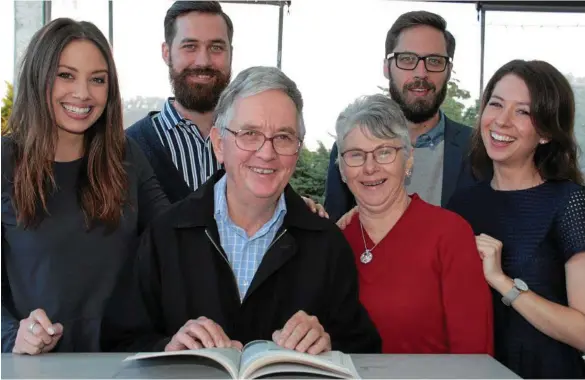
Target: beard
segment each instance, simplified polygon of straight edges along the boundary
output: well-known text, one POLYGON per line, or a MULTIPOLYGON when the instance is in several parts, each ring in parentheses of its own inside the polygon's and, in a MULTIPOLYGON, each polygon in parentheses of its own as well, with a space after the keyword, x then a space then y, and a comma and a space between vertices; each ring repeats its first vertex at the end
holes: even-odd
POLYGON ((402 91, 398 88, 392 79, 390 79, 389 92, 391 97, 401 108, 407 120, 416 124, 424 122, 432 118, 437 113, 447 94, 447 85, 448 81, 446 81, 438 93, 435 85, 422 78, 419 78, 409 84, 404 84, 402 91), (413 102, 408 103, 408 91, 412 88, 423 88, 428 90, 434 94, 430 99, 417 99, 413 102))
POLYGON ((171 62, 169 66, 169 76, 171 85, 175 96, 175 100, 184 107, 189 110, 201 113, 209 112, 213 110, 217 104, 222 91, 226 88, 230 81, 231 77, 231 72, 225 74, 218 70, 213 69, 209 67, 199 68, 187 68, 180 72, 175 71, 171 62), (211 82, 206 84, 190 82, 188 78, 193 75, 208 75, 215 79, 211 82))

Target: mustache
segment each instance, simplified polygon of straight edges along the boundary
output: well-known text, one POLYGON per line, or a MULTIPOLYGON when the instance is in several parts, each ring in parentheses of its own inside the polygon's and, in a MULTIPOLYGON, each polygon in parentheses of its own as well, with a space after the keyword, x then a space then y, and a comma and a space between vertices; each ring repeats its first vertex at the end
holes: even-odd
POLYGON ((186 68, 180 73, 180 77, 186 77, 192 75, 205 75, 218 77, 221 76, 221 72, 212 68, 186 68))
POLYGON ((436 86, 430 82, 423 78, 418 78, 409 84, 406 84, 404 87, 405 90, 408 90, 416 88, 420 89, 421 88, 427 90, 436 90, 436 86))

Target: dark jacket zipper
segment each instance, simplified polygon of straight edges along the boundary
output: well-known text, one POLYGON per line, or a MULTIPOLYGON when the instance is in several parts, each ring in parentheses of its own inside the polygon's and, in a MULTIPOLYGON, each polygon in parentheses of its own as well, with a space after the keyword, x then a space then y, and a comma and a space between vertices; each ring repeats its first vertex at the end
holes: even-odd
MULTIPOLYGON (((237 283, 237 279, 229 262, 223 250, 219 248, 219 246, 210 235, 206 228, 205 232, 207 236, 210 241, 214 246, 224 260, 228 265, 230 269, 230 273, 232 274, 232 278, 238 292, 238 300, 240 300, 240 305, 244 301, 245 297, 241 301, 239 295, 239 288, 237 283)), ((266 254, 272 247, 287 231, 285 228, 273 241, 266 250, 266 254)))

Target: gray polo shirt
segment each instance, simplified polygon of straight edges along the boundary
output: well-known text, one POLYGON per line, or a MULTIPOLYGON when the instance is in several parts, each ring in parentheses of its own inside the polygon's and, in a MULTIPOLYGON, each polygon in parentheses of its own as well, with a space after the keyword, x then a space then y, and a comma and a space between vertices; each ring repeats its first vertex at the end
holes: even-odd
POLYGON ((438 124, 426 133, 419 136, 416 141, 414 147, 414 162, 411 176, 406 179, 406 189, 409 194, 416 193, 425 201, 432 204, 440 206, 441 204, 443 177, 444 145, 445 116, 443 112, 440 112, 440 118, 438 124))

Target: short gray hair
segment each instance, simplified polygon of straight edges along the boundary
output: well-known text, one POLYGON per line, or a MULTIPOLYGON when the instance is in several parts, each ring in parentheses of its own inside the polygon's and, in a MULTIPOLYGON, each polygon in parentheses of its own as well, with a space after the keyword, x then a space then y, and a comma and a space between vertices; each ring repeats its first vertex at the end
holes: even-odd
POLYGON ((394 139, 399 138, 402 142, 405 154, 409 155, 412 148, 406 119, 398 104, 389 97, 382 94, 376 94, 374 95, 364 96, 360 97, 346 107, 339 115, 336 124, 336 139, 340 158, 343 151, 344 141, 348 134, 355 128, 365 128, 372 136, 382 139, 394 139))
POLYGON ((305 126, 302 112, 303 108, 303 100, 300 92, 295 83, 280 70, 274 67, 255 66, 242 71, 237 76, 224 90, 221 95, 215 108, 214 125, 220 130, 221 136, 225 136, 228 127, 233 117, 235 102, 239 99, 255 95, 270 90, 279 90, 288 95, 295 105, 297 112, 297 121, 298 137, 302 141, 305 135, 305 126))

